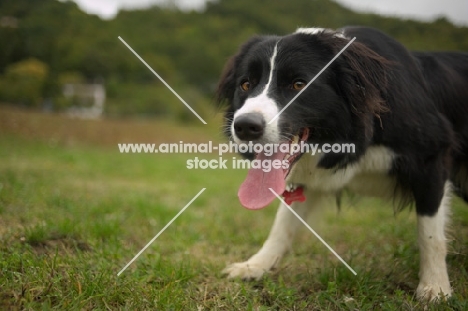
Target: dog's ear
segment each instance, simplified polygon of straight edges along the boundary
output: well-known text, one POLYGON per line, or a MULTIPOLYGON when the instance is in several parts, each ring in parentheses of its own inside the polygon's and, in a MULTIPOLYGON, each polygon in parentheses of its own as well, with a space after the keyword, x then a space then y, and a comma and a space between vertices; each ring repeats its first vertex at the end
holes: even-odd
MULTIPOLYGON (((388 110, 386 103, 388 78, 387 74, 393 63, 375 52, 360 42, 353 41, 337 60, 338 70, 337 82, 339 90, 343 98, 347 100, 352 112, 357 115, 366 126, 366 135, 369 139, 372 135, 373 119, 377 118, 379 122, 379 126, 384 126, 381 122, 380 115, 388 110)), ((341 43, 335 47, 336 53, 343 48, 348 41, 346 39, 336 38, 334 39, 341 43)))
POLYGON ((236 54, 229 59, 224 68, 218 83, 217 90, 217 102, 220 104, 226 103, 231 104, 234 98, 235 91, 237 87, 237 76, 236 71, 242 59, 247 55, 254 45, 262 41, 265 38, 261 36, 255 36, 242 45, 236 54))
MULTIPOLYGON (((329 154, 323 157, 319 163, 319 167, 330 168, 337 168, 341 165, 350 161, 356 161, 365 151, 373 139, 375 127, 385 128, 385 124, 382 122, 381 115, 389 110, 386 104, 388 79, 388 74, 394 63, 381 56, 362 43, 354 41, 335 61, 332 65, 336 76, 336 87, 339 94, 347 103, 349 110, 355 117, 351 119, 353 131, 348 138, 355 146, 355 153, 351 154, 329 154)), ((332 34, 324 33, 321 39, 325 41, 326 46, 331 47, 332 51, 335 55, 345 47, 349 40, 332 34)))
POLYGON ((235 64, 238 57, 237 54, 229 59, 224 68, 218 83, 216 95, 217 95, 217 101, 220 105, 226 101, 230 103, 233 99, 236 85, 235 80, 236 82, 235 71, 235 64))

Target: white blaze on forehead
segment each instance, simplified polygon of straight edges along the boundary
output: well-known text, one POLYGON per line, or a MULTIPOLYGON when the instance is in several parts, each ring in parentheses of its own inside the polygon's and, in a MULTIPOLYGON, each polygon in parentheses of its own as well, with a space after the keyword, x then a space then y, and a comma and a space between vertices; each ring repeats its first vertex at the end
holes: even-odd
MULTIPOLYGON (((264 117, 265 122, 272 119, 279 111, 277 102, 268 96, 268 91, 270 88, 273 79, 278 51, 278 41, 275 45, 272 55, 270 58, 270 70, 267 82, 261 94, 258 95, 252 98, 248 98, 240 109, 235 112, 234 117, 234 122, 232 122, 231 131, 235 141, 239 143, 242 141, 236 137, 234 129, 235 120, 239 116, 248 113, 259 113, 264 117)), ((272 143, 279 142, 279 135, 278 122, 276 121, 271 124, 266 124, 265 127, 264 136, 261 141, 272 143)))
POLYGON ((270 69, 269 78, 267 83, 263 91, 264 94, 267 94, 269 88, 273 78, 273 74, 275 67, 275 63, 277 55, 278 47, 278 42, 277 42, 274 48, 273 54, 271 58, 270 59, 270 69))
POLYGON ((298 28, 295 33, 300 33, 312 35, 316 35, 320 33, 327 33, 334 34, 335 37, 346 38, 343 33, 331 29, 325 28, 320 28, 312 27, 310 28, 298 28))

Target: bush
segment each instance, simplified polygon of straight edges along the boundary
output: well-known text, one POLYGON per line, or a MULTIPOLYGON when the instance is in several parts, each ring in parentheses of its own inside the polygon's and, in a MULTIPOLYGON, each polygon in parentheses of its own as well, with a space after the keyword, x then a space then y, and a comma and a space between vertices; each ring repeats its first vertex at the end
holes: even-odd
POLYGON ((34 58, 30 58, 10 65, 11 66, 6 67, 5 74, 0 79, 0 100, 32 107, 38 107, 41 103, 43 99, 43 93, 49 70, 46 64, 34 58))

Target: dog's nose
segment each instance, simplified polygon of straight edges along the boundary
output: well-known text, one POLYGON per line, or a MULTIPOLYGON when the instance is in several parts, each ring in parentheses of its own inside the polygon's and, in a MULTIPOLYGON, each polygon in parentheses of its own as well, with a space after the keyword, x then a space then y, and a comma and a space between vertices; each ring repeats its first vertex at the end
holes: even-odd
POLYGON ((258 113, 247 113, 237 117, 234 122, 234 130, 237 137, 242 140, 250 141, 258 139, 263 135, 265 126, 265 121, 262 115, 258 113))

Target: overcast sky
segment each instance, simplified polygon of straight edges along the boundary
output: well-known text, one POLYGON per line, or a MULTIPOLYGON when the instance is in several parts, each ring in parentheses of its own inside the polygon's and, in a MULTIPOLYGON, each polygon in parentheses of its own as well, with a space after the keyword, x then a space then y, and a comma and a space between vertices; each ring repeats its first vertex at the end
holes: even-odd
MULTIPOLYGON (((468 0, 335 0, 357 11, 370 12, 374 12, 386 15, 395 15, 429 21, 437 17, 442 15, 446 16, 449 20, 458 25, 468 26, 468 0)), ((144 8, 159 3, 170 2, 178 4, 181 8, 188 9, 203 9, 206 0, 72 0, 78 3, 81 8, 88 13, 97 14, 105 18, 112 18, 117 12, 119 8, 144 8)))

